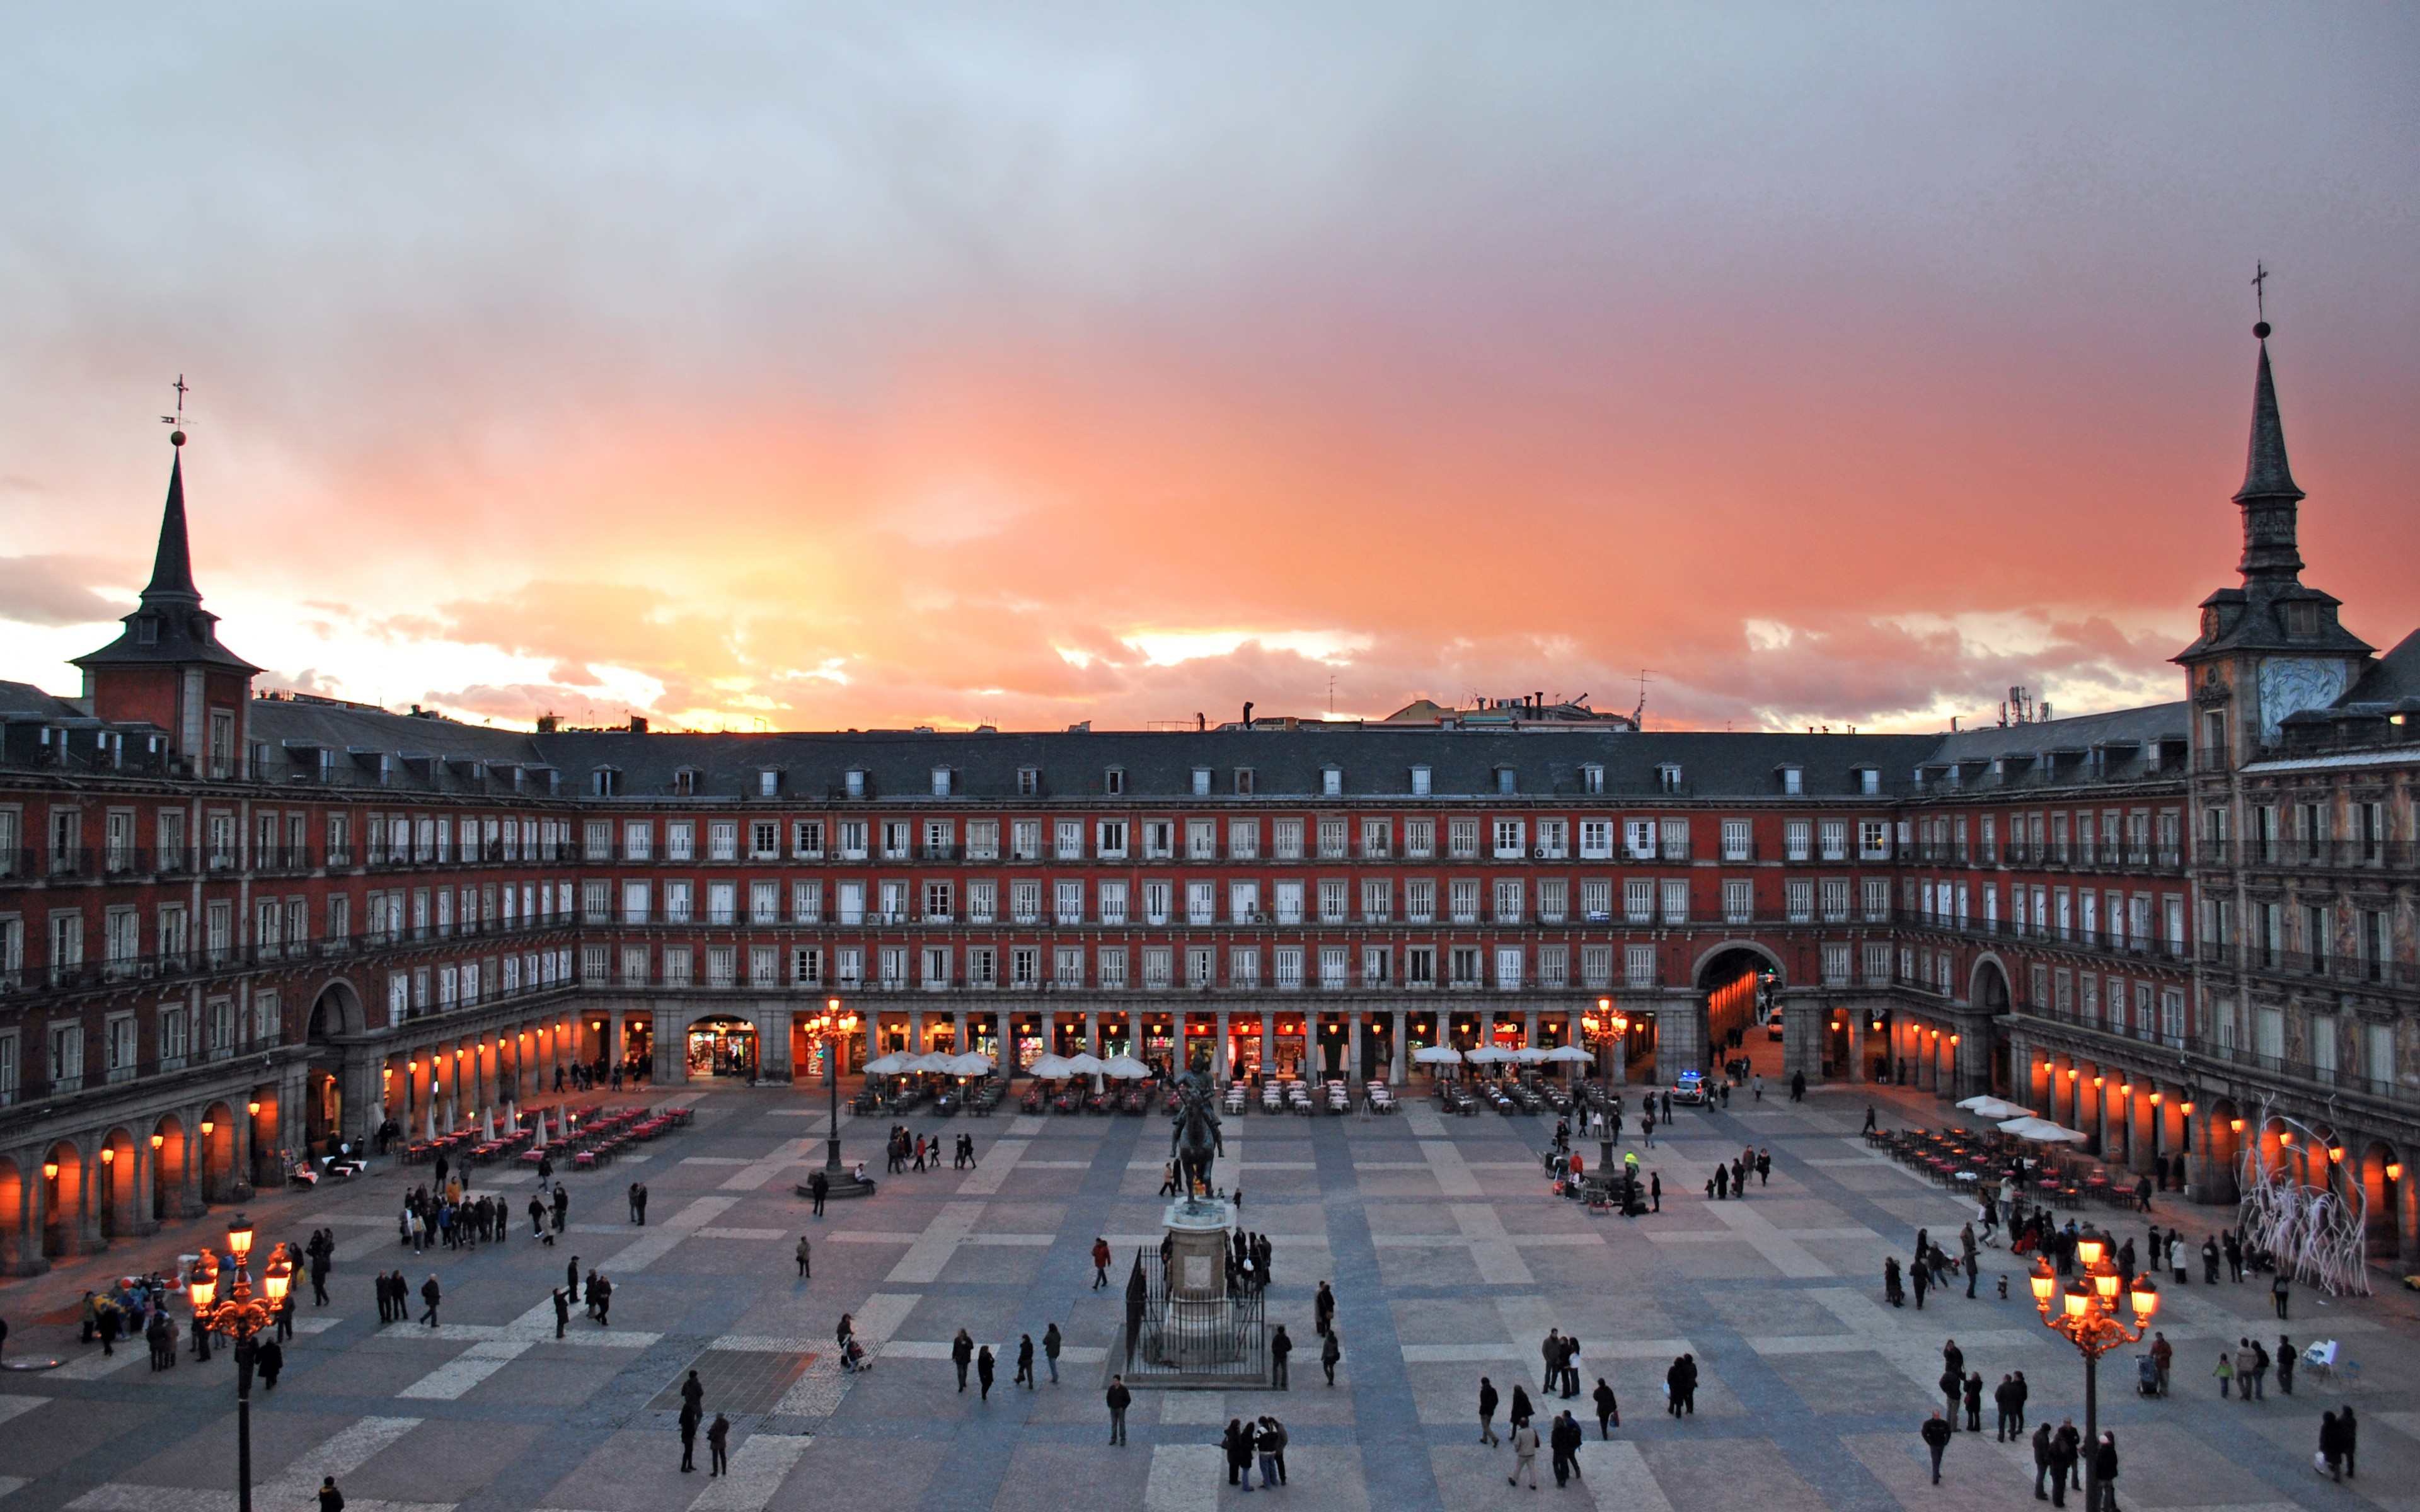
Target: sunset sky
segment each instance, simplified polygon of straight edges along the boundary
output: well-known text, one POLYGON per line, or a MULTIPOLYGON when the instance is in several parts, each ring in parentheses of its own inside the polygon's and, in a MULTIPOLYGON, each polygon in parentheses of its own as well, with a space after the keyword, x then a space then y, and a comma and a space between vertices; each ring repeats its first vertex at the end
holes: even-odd
POLYGON ((2396 7, 1454 7, 1357 6, 20 7, 0 60, 0 676, 74 693, 70 657, 109 640, 147 571, 167 471, 172 379, 193 383, 187 477, 198 580, 263 684, 523 725, 538 713, 714 728, 1106 724, 1326 712, 1544 690, 1628 709, 1645 668, 1651 725, 1930 729, 1990 715, 2013 683, 2073 714, 2169 696, 2196 601, 2232 577, 2253 369, 2253 266, 2261 259, 2308 572, 2382 650, 2420 621, 2420 11, 2396 7))

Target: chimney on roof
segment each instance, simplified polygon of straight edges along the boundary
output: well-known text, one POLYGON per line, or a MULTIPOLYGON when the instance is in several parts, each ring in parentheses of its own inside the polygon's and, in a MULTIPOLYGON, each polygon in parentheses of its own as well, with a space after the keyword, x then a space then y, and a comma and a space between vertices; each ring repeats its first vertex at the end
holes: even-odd
POLYGON ((1197 712, 1197 733, 1206 731, 1206 716, 1201 712, 1197 712))
POLYGON ((1251 726, 1253 706, 1253 702, 1248 701, 1243 703, 1242 710, 1242 724, 1248 731, 1251 726))
POLYGON ((643 735, 648 733, 648 723, 645 717, 638 715, 632 715, 629 719, 629 733, 643 735))
POLYGON ((551 734, 558 733, 560 728, 560 717, 551 711, 538 717, 535 723, 535 733, 551 734))

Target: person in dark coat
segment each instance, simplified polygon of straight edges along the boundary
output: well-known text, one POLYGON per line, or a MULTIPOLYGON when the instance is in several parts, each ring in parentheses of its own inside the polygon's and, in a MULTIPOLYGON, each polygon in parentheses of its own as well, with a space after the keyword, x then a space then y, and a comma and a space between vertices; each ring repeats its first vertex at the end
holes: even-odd
MULTIPOLYGON (((710 1476, 721 1476, 728 1472, 727 1448, 731 1425, 725 1414, 719 1412, 707 1431, 710 1453, 710 1476)), ((641 1209, 644 1223, 644 1196, 641 1209)))
POLYGON ((1970 1372, 1963 1383, 1963 1395, 1966 1415, 1966 1427, 1967 1431, 1980 1432, 1980 1409, 1983 1382, 1979 1372, 1970 1372))
POLYGON ((1221 1446, 1226 1459, 1229 1486, 1241 1484, 1249 1489, 1252 1446, 1250 1432, 1243 1427, 1240 1419, 1231 1419, 1222 1438, 1221 1446))
POLYGON ((1516 1430, 1530 1422, 1534 1415, 1534 1408, 1523 1383, 1516 1382, 1513 1388, 1508 1416, 1509 1427, 1516 1430))
POLYGON ((2049 1492, 2045 1488, 2045 1477, 2050 1473, 2054 1461, 2054 1451, 2050 1426, 2045 1422, 2038 1427, 2031 1440, 2036 1473, 2034 1495, 2037 1500, 2049 1500, 2049 1492))
POLYGON ((697 1371, 693 1367, 688 1373, 679 1390, 684 1413, 694 1412, 702 1420, 703 1385, 697 1371))
POLYGON ((989 1391, 994 1383, 996 1369, 996 1357, 987 1344, 981 1347, 976 1357, 976 1365, 981 1399, 987 1402, 989 1391))
POLYGON ((256 1367, 259 1374, 265 1391, 273 1391, 284 1365, 283 1349, 274 1337, 260 1341, 256 1351, 256 1367))
POLYGON ((1021 1335, 1016 1362, 1016 1372, 1012 1384, 1024 1384, 1030 1391, 1035 1387, 1033 1342, 1030 1334, 1021 1335))
POLYGON ((974 1357, 974 1345, 970 1335, 962 1327, 954 1336, 951 1348, 951 1356, 956 1374, 958 1392, 963 1393, 967 1386, 969 1369, 974 1357))
POLYGON ((2345 1473, 2348 1478, 2357 1478, 2357 1440, 2358 1425, 2352 1406, 2349 1404, 2338 1410, 2338 1424, 2342 1441, 2345 1473))
POLYGON ((1269 1350, 1272 1365, 1272 1385, 1274 1389, 1282 1390, 1290 1389, 1288 1360, 1293 1345, 1282 1324, 1279 1324, 1275 1329, 1269 1343, 1269 1350))
POLYGON ((2103 1430, 2095 1456, 2093 1470, 2093 1482, 2101 1502, 2099 1512, 2118 1512, 2116 1489, 2119 1467, 2118 1454, 2113 1431, 2103 1430))
POLYGON ((1920 1435, 1930 1453, 1932 1484, 1940 1485, 1943 1456, 1951 1440, 1953 1427, 1937 1408, 1921 1427, 1920 1435))
POLYGON ((345 1499, 336 1486, 334 1476, 323 1476, 322 1485, 318 1493, 319 1512, 344 1512, 345 1499))
POLYGON ((694 1471, 693 1458, 694 1448, 702 1415, 694 1406, 685 1403, 678 1417, 678 1427, 682 1448, 682 1458, 679 1469, 681 1473, 690 1473, 694 1471))
POLYGON ((1500 1401, 1499 1394, 1487 1377, 1482 1376, 1480 1382, 1479 1410, 1481 1425, 1481 1442, 1491 1446, 1497 1446, 1501 1443, 1491 1424, 1500 1401))
POLYGON ((1111 1426, 1110 1445, 1118 1446, 1126 1444, 1125 1413, 1131 1402, 1131 1394, 1123 1381, 1122 1376, 1114 1374, 1105 1395, 1111 1426))
POLYGON ((1618 1402, 1615 1393, 1605 1378, 1598 1378, 1593 1398, 1602 1439, 1609 1439, 1609 1427, 1620 1425, 1618 1402))
POLYGON ((427 1311, 423 1320, 427 1326, 434 1328, 438 1326, 438 1311, 442 1297, 442 1289, 435 1274, 431 1273, 421 1288, 421 1295, 427 1306, 427 1311))
POLYGON ((1331 1325, 1325 1332, 1321 1354, 1321 1360, 1327 1385, 1332 1388, 1335 1384, 1335 1370, 1342 1358, 1340 1333, 1331 1325))
POLYGON ((1550 1450, 1557 1486, 1561 1487, 1567 1485, 1567 1478, 1579 1474, 1576 1458, 1585 1435, 1567 1409, 1553 1422, 1550 1436, 1550 1450))
POLYGON ((2333 1412, 2324 1412, 2319 1431, 2318 1447, 2331 1479, 2339 1482, 2343 1479, 2343 1445, 2338 1415, 2333 1412))

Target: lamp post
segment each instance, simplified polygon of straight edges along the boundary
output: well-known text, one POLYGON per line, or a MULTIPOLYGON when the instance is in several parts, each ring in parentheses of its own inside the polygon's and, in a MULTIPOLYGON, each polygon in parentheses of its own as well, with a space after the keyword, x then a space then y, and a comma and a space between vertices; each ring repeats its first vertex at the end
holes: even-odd
POLYGON ((2074 1253, 2082 1274, 2061 1293, 2057 1277, 2046 1257, 2039 1257, 2028 1281, 2043 1323, 2073 1343, 2086 1361, 2085 1494, 2087 1512, 2100 1506, 2097 1478, 2097 1370, 2099 1358, 2114 1347, 2141 1341, 2158 1311, 2161 1298, 2149 1275, 2135 1275, 2127 1303, 2134 1319, 2131 1329, 2116 1316, 2121 1278, 2110 1257, 2108 1238, 2096 1230, 2078 1235, 2074 1253))
MULTIPOLYGON (((861 1180, 843 1165, 838 1130, 838 1059, 842 1044, 859 1028, 860 1021, 856 1013, 845 1011, 841 997, 829 997, 822 1011, 803 1021, 801 1026, 808 1036, 825 1047, 825 1083, 828 1088, 830 1116, 827 1161, 822 1172, 827 1184, 826 1197, 865 1196, 874 1191, 873 1181, 861 1180)), ((798 1189, 801 1195, 811 1195, 810 1188, 801 1184, 798 1189)))
POLYGON ((205 1331, 225 1334, 232 1338, 238 1373, 239 1471, 239 1512, 252 1512, 252 1484, 249 1430, 249 1395, 256 1360, 257 1335, 272 1325, 284 1303, 294 1267, 281 1244, 263 1270, 263 1295, 254 1295, 248 1266, 255 1229, 240 1212, 227 1230, 229 1263, 223 1268, 215 1255, 205 1247, 189 1275, 187 1285, 195 1320, 205 1331), (227 1283, 225 1296, 219 1294, 223 1278, 227 1283))

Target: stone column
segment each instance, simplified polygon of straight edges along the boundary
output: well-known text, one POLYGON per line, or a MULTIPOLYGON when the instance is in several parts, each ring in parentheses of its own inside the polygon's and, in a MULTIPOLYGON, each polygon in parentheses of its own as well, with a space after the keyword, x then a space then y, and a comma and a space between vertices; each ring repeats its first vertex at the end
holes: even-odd
POLYGON ((1535 1009, 1528 1009, 1524 1012, 1524 1038, 1523 1044, 1525 1048, 1534 1048, 1538 1042, 1539 1024, 1539 1014, 1535 1009))
POLYGON ((1230 1011, 1221 1007, 1217 1011, 1215 1018, 1215 1041, 1212 1072, 1214 1080, 1230 1080, 1233 1076, 1230 1050, 1230 1011))
POLYGON ((1669 1082, 1682 1072, 1691 1070, 1705 1072, 1709 1065, 1707 1009, 1703 996, 1692 994, 1657 1009, 1658 1051, 1657 1071, 1659 1078, 1669 1082))
POLYGON ((2408 1270, 2420 1262, 2420 1174, 2407 1162, 2400 1180, 2388 1183, 2388 1189, 2397 1196, 2398 1257, 2400 1263, 2408 1270))
POLYGON ((1792 1074, 1805 1073, 1811 1084, 1822 1081, 1823 1045, 1827 1012, 1821 998, 1802 997, 1785 991, 1780 1005, 1784 1032, 1784 1063, 1781 1079, 1786 1083, 1792 1074))
MULTIPOLYGON (((1096 1057, 1100 1056, 1102 1047, 1098 1010, 1087 1008, 1083 1016, 1086 1050, 1096 1057)), ((1176 1064, 1183 1065, 1183 1038, 1184 1021, 1180 1014, 1176 1028, 1177 1052, 1175 1057, 1176 1064)))
POLYGON ((1854 1083, 1860 1083, 1869 1079, 1864 1066, 1868 1058, 1866 1041, 1868 1010, 1860 1009, 1851 1014, 1848 1023, 1848 1074, 1846 1079, 1854 1083))
POLYGON ((908 1011, 908 1030, 909 1055, 920 1055, 925 1052, 925 1044, 923 1023, 923 1015, 921 1006, 911 1006, 908 1011))
POLYGON ((1363 1041, 1363 1015, 1357 1011, 1349 1013, 1347 1020, 1347 1083, 1358 1083, 1364 1080, 1363 1041))
MULTIPOLYGON (((785 1083, 793 1079, 792 1035, 793 1011, 777 1001, 759 1000, 751 1015, 757 1028, 759 1073, 764 1080, 785 1083)), ((962 1052, 965 1043, 961 1038, 959 1045, 962 1052)))
POLYGON ((156 1152, 151 1149, 147 1134, 132 1134, 131 1156, 123 1163, 126 1168, 118 1173, 118 1180, 132 1183, 122 1206, 129 1215, 127 1237, 142 1237, 156 1233, 160 1227, 154 1211, 153 1196, 156 1152))
MULTIPOLYGON (((970 1024, 970 1013, 962 1009, 954 1013, 955 1042, 961 1054, 971 1049, 970 1024)), ((1004 1045, 1001 1057, 1004 1062, 1009 1058, 1004 1045)), ((1003 1066, 1003 1073, 1013 1068, 1003 1066)))
POLYGON ((14 1214, 0 1214, 0 1222, 6 1222, 13 1235, 7 1257, 8 1273, 20 1275, 40 1274, 50 1268, 42 1244, 43 1223, 42 1211, 44 1181, 41 1172, 42 1149, 27 1146, 8 1152, 20 1174, 20 1199, 14 1214))
POLYGON ((1276 1064, 1274 1045, 1275 1014, 1265 1011, 1261 1015, 1260 1063, 1264 1075, 1274 1074, 1276 1064))
MULTIPOLYGON (((682 1033, 684 1007, 659 1005, 652 1010, 652 1081, 660 1086, 685 1084, 687 1080, 685 1043, 682 1033)), ((619 1056, 618 1039, 613 1051, 619 1056)), ((870 1037, 872 1018, 867 1019, 870 1037)))
POLYGON ((1390 1033, 1388 1080, 1390 1085, 1400 1086, 1405 1083, 1407 1015, 1404 1010, 1398 1009, 1390 1011, 1390 1033))

